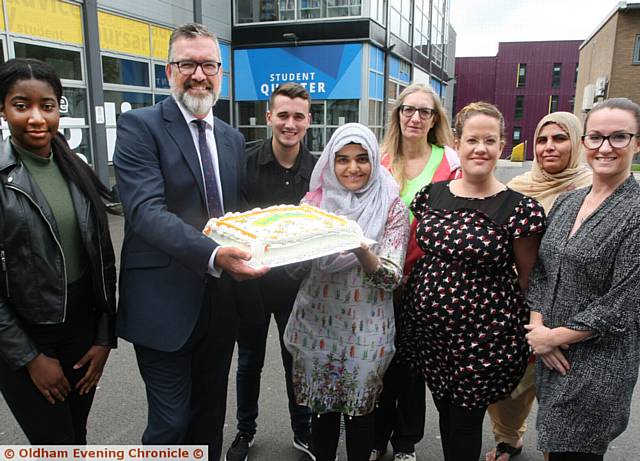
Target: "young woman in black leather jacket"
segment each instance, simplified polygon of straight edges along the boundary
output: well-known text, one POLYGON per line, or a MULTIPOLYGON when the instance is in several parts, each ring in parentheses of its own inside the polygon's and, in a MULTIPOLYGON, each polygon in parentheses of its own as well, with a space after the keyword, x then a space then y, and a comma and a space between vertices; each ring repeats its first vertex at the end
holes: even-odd
POLYGON ((62 85, 53 68, 43 62, 31 59, 12 59, 0 66, 0 115, 7 120, 12 136, 0 144, 0 391, 30 442, 34 444, 86 444, 86 422, 96 389, 111 348, 115 347, 115 275, 114 256, 103 199, 110 200, 110 193, 86 164, 70 150, 66 140, 58 131, 60 117, 59 102, 62 96, 62 85))

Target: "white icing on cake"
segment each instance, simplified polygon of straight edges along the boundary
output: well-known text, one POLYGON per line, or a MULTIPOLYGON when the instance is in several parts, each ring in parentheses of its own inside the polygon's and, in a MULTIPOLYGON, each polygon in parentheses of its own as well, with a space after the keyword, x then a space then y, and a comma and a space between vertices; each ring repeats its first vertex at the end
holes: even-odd
POLYGON ((358 247, 362 242, 373 243, 368 239, 363 237, 362 231, 356 222, 307 204, 299 206, 289 205, 279 205, 262 209, 258 208, 242 213, 227 213, 223 217, 210 219, 203 232, 221 245, 238 247, 250 251, 252 255, 251 265, 267 265, 273 267, 316 258, 358 247))

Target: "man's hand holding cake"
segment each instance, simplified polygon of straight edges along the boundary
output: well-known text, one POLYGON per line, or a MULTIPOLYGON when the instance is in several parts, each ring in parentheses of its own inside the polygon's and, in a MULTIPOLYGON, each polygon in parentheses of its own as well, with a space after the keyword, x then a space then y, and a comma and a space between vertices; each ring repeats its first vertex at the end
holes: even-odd
POLYGON ((216 254, 215 263, 216 269, 221 272, 226 271, 235 281, 241 281, 258 278, 263 276, 271 269, 267 266, 259 266, 246 264, 252 259, 251 252, 237 247, 221 247, 216 254))

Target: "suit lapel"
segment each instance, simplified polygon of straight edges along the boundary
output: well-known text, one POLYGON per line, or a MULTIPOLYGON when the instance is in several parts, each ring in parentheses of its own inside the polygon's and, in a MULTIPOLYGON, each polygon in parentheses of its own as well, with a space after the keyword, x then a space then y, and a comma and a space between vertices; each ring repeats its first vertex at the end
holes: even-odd
POLYGON ((229 141, 229 137, 226 132, 226 128, 217 118, 214 122, 214 134, 217 150, 220 179, 223 193, 223 198, 225 211, 235 209, 236 175, 234 169, 234 153, 231 145, 229 141))
POLYGON ((162 102, 163 106, 163 116, 165 120, 167 132, 175 142, 197 184, 204 204, 206 204, 206 198, 200 163, 191 132, 173 97, 169 96, 162 102))

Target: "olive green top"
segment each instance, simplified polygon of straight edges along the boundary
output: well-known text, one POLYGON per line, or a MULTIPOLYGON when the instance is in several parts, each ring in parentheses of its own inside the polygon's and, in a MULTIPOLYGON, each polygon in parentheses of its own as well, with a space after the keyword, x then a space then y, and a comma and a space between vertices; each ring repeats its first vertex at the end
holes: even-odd
POLYGON ((83 244, 71 195, 67 181, 60 170, 58 165, 53 159, 53 152, 46 158, 35 154, 19 146, 12 142, 13 148, 46 198, 54 217, 65 261, 67 284, 77 281, 83 274, 87 265, 87 256, 83 244))

